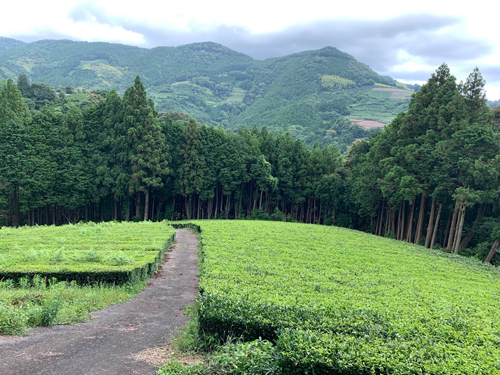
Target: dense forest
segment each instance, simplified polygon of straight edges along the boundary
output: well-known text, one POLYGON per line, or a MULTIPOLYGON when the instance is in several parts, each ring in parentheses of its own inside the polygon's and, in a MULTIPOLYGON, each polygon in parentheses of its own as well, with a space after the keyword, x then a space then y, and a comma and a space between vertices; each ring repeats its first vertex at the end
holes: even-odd
POLYGON ((388 124, 399 112, 407 110, 410 96, 419 87, 398 83, 390 77, 380 75, 348 54, 331 47, 260 61, 216 43, 207 42, 190 44, 177 47, 160 47, 148 49, 117 44, 46 40, 28 43, 0 37, 0 79, 16 78, 23 73, 41 96, 45 91, 39 87, 41 82, 57 89, 72 87, 78 92, 115 89, 122 96, 137 74, 140 76, 149 97, 153 99, 157 110, 187 113, 202 123, 236 130, 256 125, 260 128, 264 126, 276 133, 289 131, 294 139, 302 139, 310 149, 317 142, 319 146, 337 145, 343 154, 354 140, 369 136, 373 130, 366 129, 349 120, 373 120, 388 124))
POLYGON ((446 65, 442 65, 411 99, 408 111, 400 113, 391 123, 369 140, 357 140, 343 157, 336 145, 310 148, 287 132, 274 133, 266 128, 242 128, 235 132, 219 126, 205 125, 176 112, 158 113, 140 78, 120 96, 117 91, 97 92, 81 106, 65 100, 73 95, 59 91, 60 106, 38 104, 40 84, 30 84, 25 75, 20 75, 16 84, 11 78, 1 85, 0 101, 0 223, 5 226, 66 224, 81 221, 211 219, 223 218, 292 221, 341 226, 493 261, 500 237, 499 200, 500 151, 499 147, 500 111, 488 108, 484 94, 484 80, 476 68, 464 83, 458 84, 446 65))

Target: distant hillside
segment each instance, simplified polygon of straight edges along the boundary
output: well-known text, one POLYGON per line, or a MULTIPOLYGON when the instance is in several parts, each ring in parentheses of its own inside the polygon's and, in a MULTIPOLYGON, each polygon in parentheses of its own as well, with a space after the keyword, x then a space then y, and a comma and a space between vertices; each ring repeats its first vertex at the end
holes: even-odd
POLYGON ((0 53, 9 49, 24 45, 25 43, 21 41, 16 40, 11 38, 0 37, 0 53))
POLYGON ((487 101, 488 106, 491 108, 495 107, 496 106, 500 105, 500 98, 499 100, 493 101, 487 101))
POLYGON ((0 78, 16 77, 23 72, 33 81, 45 82, 56 88, 70 86, 75 88, 117 90, 122 93, 131 85, 136 75, 140 76, 159 111, 185 112, 204 123, 219 124, 236 129, 243 126, 265 126, 276 132, 288 130, 296 137, 305 140, 309 145, 317 141, 320 145, 337 143, 344 148, 355 139, 366 136, 368 131, 357 125, 363 119, 386 123, 407 107, 412 90, 388 77, 381 76, 351 56, 332 47, 260 61, 216 43, 197 43, 176 47, 160 47, 148 49, 117 44, 46 40, 30 43, 26 43, 0 37, 0 78))

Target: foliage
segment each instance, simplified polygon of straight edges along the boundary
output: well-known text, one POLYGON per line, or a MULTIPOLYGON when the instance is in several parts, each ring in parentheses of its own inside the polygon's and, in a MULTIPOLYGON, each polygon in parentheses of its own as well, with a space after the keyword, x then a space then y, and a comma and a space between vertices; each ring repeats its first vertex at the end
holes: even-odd
POLYGON ((142 282, 131 285, 115 286, 100 284, 96 284, 84 286, 77 286, 76 283, 59 282, 55 279, 45 279, 38 275, 32 278, 21 278, 17 287, 12 280, 0 281, 0 335, 23 335, 26 328, 56 324, 70 324, 87 320, 91 311, 99 310, 105 306, 128 300, 145 286, 142 282))
POLYGON ((323 88, 328 90, 335 89, 343 89, 355 85, 355 82, 349 79, 343 78, 339 76, 333 75, 323 75, 321 78, 321 84, 323 88))

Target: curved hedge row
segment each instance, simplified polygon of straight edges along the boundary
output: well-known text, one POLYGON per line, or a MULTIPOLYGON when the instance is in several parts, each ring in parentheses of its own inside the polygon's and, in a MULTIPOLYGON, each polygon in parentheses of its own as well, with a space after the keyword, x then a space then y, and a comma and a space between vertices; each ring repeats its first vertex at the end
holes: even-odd
POLYGON ((341 228, 289 223, 244 221, 193 221, 202 228, 203 263, 198 310, 200 335, 214 337, 222 343, 229 338, 241 337, 245 340, 268 339, 275 343, 282 372, 289 374, 500 374, 500 273, 492 267, 475 261, 414 245, 341 228))

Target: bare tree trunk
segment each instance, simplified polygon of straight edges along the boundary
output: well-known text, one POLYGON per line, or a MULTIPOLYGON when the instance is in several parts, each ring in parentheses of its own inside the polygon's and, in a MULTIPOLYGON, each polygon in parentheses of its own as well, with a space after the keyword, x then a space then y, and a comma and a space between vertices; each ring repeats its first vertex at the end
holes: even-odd
POLYGON ((262 204, 263 194, 263 190, 261 190, 260 195, 259 206, 259 210, 262 210, 262 204))
POLYGON ((484 262, 486 263, 490 263, 495 254, 498 247, 500 243, 500 242, 499 238, 497 238, 494 243, 484 262))
POLYGON ((186 214, 187 219, 190 220, 191 218, 190 210, 191 202, 191 193, 188 197, 188 200, 187 197, 184 198, 186 214))
POLYGON ((126 219, 124 219, 128 222, 130 221, 131 201, 131 199, 129 198, 127 198, 127 202, 126 219))
POLYGON ((422 237, 424 222, 425 217, 426 197, 427 191, 424 190, 422 193, 421 203, 420 206, 419 215, 416 234, 415 236, 414 243, 416 244, 420 243, 421 237, 422 237))
POLYGON ((88 204, 89 203, 85 204, 84 211, 84 218, 85 222, 88 222, 88 204))
POLYGON ((140 216, 140 211, 141 197, 140 192, 137 192, 136 195, 136 204, 135 215, 138 219, 140 216))
POLYGON ((174 194, 172 201, 172 208, 171 219, 169 220, 173 221, 174 219, 175 205, 176 197, 174 194))
POLYGON ((213 198, 210 198, 207 203, 207 219, 210 219, 211 217, 211 215, 213 207, 213 198))
POLYGON ((389 222, 391 213, 391 206, 389 205, 387 209, 386 215, 386 219, 384 231, 384 237, 388 235, 387 234, 389 226, 389 222))
POLYGON ((450 229, 447 246, 447 250, 451 250, 453 243, 455 232, 457 219, 458 213, 459 208, 458 199, 456 201, 451 224, 450 229))
POLYGON ((217 186, 216 187, 216 192, 215 190, 216 200, 215 207, 214 218, 217 219, 218 210, 219 200, 219 190, 217 186))
POLYGON ((322 203, 320 199, 319 208, 318 223, 319 224, 321 224, 321 219, 322 203))
POLYGON ((157 208, 156 215, 156 222, 159 222, 160 221, 159 218, 161 211, 165 203, 164 201, 160 201, 157 208))
POLYGON ((404 200, 403 199, 402 206, 401 222, 400 229, 400 235, 399 240, 404 240, 405 227, 406 215, 406 201, 404 200))
POLYGON ((252 179, 249 184, 249 197, 247 209, 247 215, 250 215, 251 213, 252 210, 256 210, 255 209, 255 202, 251 211, 250 207, 251 207, 253 187, 252 188, 253 183, 252 179))
POLYGON ((425 247, 428 249, 430 244, 432 235, 433 224, 435 212, 435 205, 436 201, 435 197, 432 197, 431 211, 428 224, 426 238, 425 243, 425 247))
POLYGON ((435 223, 431 242, 430 244, 430 248, 433 249, 435 244, 438 228, 443 205, 443 203, 440 203, 435 223))
POLYGON ((19 227, 19 188, 17 185, 14 190, 13 205, 13 227, 19 227))
POLYGON ((383 221, 385 204, 385 198, 382 202, 381 209, 380 207, 379 221, 377 233, 378 236, 382 236, 383 221))
POLYGON ((458 228, 456 233, 456 237, 454 243, 454 254, 458 254, 460 247, 461 239, 463 230, 464 220, 465 222, 466 209, 467 207, 465 203, 462 203, 461 206, 460 215, 460 219, 458 223, 458 228))
POLYGON ((231 198, 230 200, 231 195, 228 195, 226 201, 226 207, 225 211, 226 215, 226 219, 228 219, 228 217, 231 205, 231 198))
POLYGON ((474 222, 471 228, 468 232, 465 238, 461 241, 459 250, 464 250, 468 245, 476 231, 482 218, 483 217, 486 210, 487 205, 485 204, 481 204, 478 210, 478 212, 474 222))
POLYGON ((113 199, 113 220, 117 221, 117 210, 118 206, 117 208, 117 203, 116 199, 113 199))
POLYGON ((149 217, 151 221, 154 221, 155 211, 156 199, 154 196, 151 200, 151 204, 150 213, 149 217))
POLYGON ((396 211, 393 209, 391 209, 391 222, 390 229, 394 237, 395 235, 396 237, 396 211))
POLYGON ((200 195, 198 195, 197 208, 197 220, 201 219, 200 218, 200 201, 201 203, 200 195))
MULTIPOLYGON (((149 187, 147 188, 146 189, 145 196, 144 217, 143 215, 144 221, 148 221, 149 217, 149 207, 150 195, 150 191, 149 187)), ((140 200, 138 198, 138 207, 139 205, 140 200)), ((136 213, 138 213, 137 208, 136 209, 136 213)), ((138 196, 139 198, 139 194, 138 192, 138 196)), ((138 216, 137 214, 136 216, 138 216)))
POLYGON ((406 236, 406 240, 407 242, 411 242, 413 231, 413 219, 415 208, 416 196, 415 196, 412 203, 411 208, 410 216, 408 224, 407 232, 406 236))

